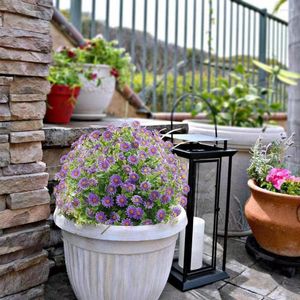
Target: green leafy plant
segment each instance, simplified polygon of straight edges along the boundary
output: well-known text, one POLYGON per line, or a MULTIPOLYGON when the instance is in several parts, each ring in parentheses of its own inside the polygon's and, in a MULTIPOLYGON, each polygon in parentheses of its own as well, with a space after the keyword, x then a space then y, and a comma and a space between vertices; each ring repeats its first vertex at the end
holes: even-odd
POLYGON ((289 170, 285 166, 286 152, 293 144, 293 135, 287 138, 286 136, 282 135, 282 137, 267 145, 263 145, 261 138, 258 139, 251 151, 252 155, 250 162, 250 165, 247 171, 249 176, 261 187, 274 192, 278 192, 291 195, 300 195, 300 177, 293 176, 289 170))
POLYGON ((259 127, 263 126, 265 115, 270 115, 270 111, 275 111, 280 109, 280 104, 268 104, 268 101, 264 98, 268 96, 269 90, 257 86, 251 83, 249 78, 250 74, 247 73, 242 65, 238 65, 235 70, 230 75, 233 84, 230 85, 230 80, 223 78, 219 79, 215 88, 210 91, 205 91, 201 93, 196 93, 196 96, 206 100, 198 103, 192 113, 194 115, 201 111, 206 113, 211 122, 215 117, 217 122, 220 125, 250 127, 259 127), (209 102, 211 107, 208 107, 207 102, 209 102))
POLYGON ((79 76, 80 68, 77 63, 74 62, 74 52, 71 51, 65 48, 64 48, 57 52, 54 52, 52 56, 53 58, 53 63, 49 69, 49 74, 47 78, 51 84, 64 85, 69 87, 72 89, 76 87, 80 87, 81 85, 80 77, 79 76))
MULTIPOLYGON (((75 54, 74 58, 76 62, 83 64, 100 64, 107 65, 111 67, 111 75, 115 76, 120 87, 121 87, 130 80, 131 73, 134 69, 134 67, 131 63, 131 59, 128 53, 126 53, 124 48, 118 48, 118 41, 106 41, 102 36, 98 36, 90 40, 87 40, 86 45, 80 48, 77 48, 73 50, 75 54)), ((88 79, 92 80, 96 79, 90 71, 84 74, 88 79)))

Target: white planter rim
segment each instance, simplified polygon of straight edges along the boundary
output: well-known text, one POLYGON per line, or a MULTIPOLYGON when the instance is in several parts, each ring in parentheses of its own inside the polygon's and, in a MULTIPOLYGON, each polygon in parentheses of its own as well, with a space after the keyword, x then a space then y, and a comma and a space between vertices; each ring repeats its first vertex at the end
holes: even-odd
MULTIPOLYGON (((268 132, 272 132, 274 133, 283 131, 283 127, 278 125, 269 125, 269 124, 263 127, 246 127, 230 126, 218 125, 217 127, 218 131, 222 131, 241 132, 246 132, 244 131, 256 133, 257 132, 262 132, 263 129, 268 132)), ((194 126, 196 127, 200 127, 204 129, 214 129, 214 125, 212 124, 203 123, 203 122, 195 120, 191 120, 187 119, 187 120, 182 121, 188 123, 188 125, 194 126)))
POLYGON ((98 68, 107 69, 111 69, 111 66, 103 64, 96 64, 88 63, 84 63, 83 66, 85 67, 98 68))
POLYGON ((115 241, 145 241, 163 239, 170 236, 178 233, 183 230, 187 223, 186 213, 184 209, 181 209, 180 215, 171 222, 167 223, 163 223, 152 225, 126 226, 98 224, 99 225, 78 225, 71 221, 67 219, 62 215, 59 212, 58 208, 56 208, 54 214, 54 220, 56 225, 63 230, 76 235, 88 238, 100 240, 115 241))

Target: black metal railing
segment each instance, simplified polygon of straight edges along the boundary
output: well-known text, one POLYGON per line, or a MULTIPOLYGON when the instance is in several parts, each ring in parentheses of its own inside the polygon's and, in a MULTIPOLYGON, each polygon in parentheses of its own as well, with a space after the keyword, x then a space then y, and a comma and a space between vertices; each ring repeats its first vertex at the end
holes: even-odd
MULTIPOLYGON (((115 0, 97 0, 84 1, 78 0, 62 1, 54 1, 57 8, 64 10, 75 27, 81 31, 86 38, 92 37, 100 33, 108 40, 117 39, 121 47, 125 47, 132 57, 132 61, 136 66, 136 71, 130 78, 131 86, 154 111, 170 111, 176 99, 190 89, 200 91, 214 87, 219 77, 227 77, 237 64, 243 64, 247 71, 252 73, 252 81, 267 85, 266 74, 254 68, 252 64, 253 58, 271 65, 279 65, 285 68, 288 64, 288 54, 287 47, 288 43, 287 22, 269 14, 265 9, 260 9, 241 0, 115 0)), ((273 95, 269 101, 281 103, 284 111, 286 107, 287 95, 285 86, 279 83, 276 88, 278 92, 273 95)), ((191 103, 186 103, 180 108, 187 111, 191 110, 191 103)))

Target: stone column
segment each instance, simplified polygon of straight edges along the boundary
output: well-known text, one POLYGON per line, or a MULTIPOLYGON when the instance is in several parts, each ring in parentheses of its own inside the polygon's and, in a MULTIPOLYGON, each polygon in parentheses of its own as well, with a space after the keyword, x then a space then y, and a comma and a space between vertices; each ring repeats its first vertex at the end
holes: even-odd
POLYGON ((43 124, 42 120, 46 109, 46 96, 49 91, 50 86, 45 77, 48 73, 48 66, 51 61, 51 50, 50 21, 52 17, 52 0, 0 0, 0 7, 0 299, 43 299, 44 290, 43 283, 48 279, 49 269, 49 262, 47 258, 47 253, 43 248, 49 238, 49 228, 45 221, 49 215, 49 194, 47 189, 48 175, 45 171, 45 165, 42 161, 42 147, 41 143, 44 139, 43 124))

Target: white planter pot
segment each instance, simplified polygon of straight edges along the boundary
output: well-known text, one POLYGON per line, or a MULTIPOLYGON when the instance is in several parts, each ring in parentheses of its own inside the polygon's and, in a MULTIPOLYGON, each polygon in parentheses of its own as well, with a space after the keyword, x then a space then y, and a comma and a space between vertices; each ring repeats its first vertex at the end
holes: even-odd
POLYGON ((101 83, 97 88, 97 80, 87 80, 84 76, 80 76, 83 83, 72 117, 72 119, 85 120, 97 120, 102 118, 105 116, 105 112, 110 103, 115 90, 115 86, 116 82, 115 77, 110 74, 111 67, 106 65, 101 65, 85 64, 84 66, 85 70, 90 69, 92 73, 97 73, 97 78, 101 78, 101 83))
MULTIPOLYGON (((250 192, 247 183, 248 180, 247 169, 250 163, 250 150, 260 135, 263 139, 263 143, 267 144, 280 137, 281 134, 285 132, 283 128, 279 126, 268 126, 263 133, 261 128, 251 128, 222 126, 218 126, 218 137, 229 139, 228 143, 229 147, 238 150, 237 154, 233 157, 230 206, 229 225, 229 234, 233 236, 235 235, 240 236, 250 234, 250 229, 248 224, 244 215, 244 207, 246 200, 250 197, 250 192)), ((206 221, 206 230, 211 232, 212 222, 212 215, 214 210, 213 203, 214 192, 215 168, 211 163, 201 165, 201 182, 198 196, 200 201, 198 217, 199 215, 206 221)), ((220 215, 219 232, 224 231, 224 214, 226 190, 227 170, 227 160, 225 160, 222 170, 221 179, 220 202, 221 211, 220 215)), ((214 135, 214 126, 193 121, 183 121, 188 123, 190 133, 197 133, 209 135, 214 135)))
POLYGON ((187 223, 186 213, 183 209, 175 223, 137 226, 111 226, 102 234, 107 225, 93 226, 89 225, 79 226, 68 220, 64 216, 59 215, 56 208, 54 219, 56 225, 62 229, 65 257, 67 270, 70 281, 77 298, 83 300, 157 300, 165 287, 171 267, 178 233, 184 229, 187 223))

